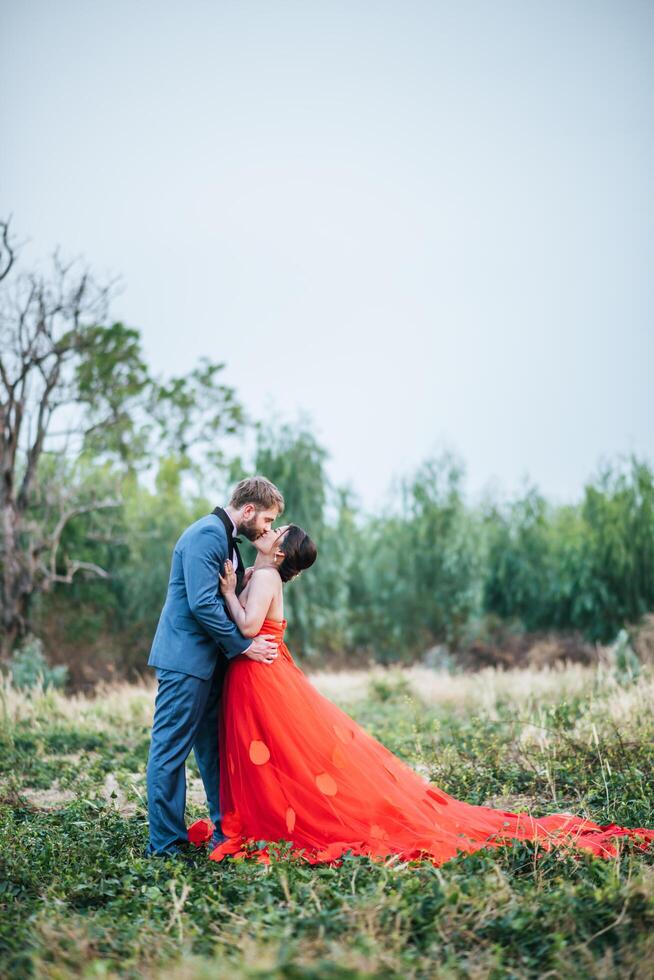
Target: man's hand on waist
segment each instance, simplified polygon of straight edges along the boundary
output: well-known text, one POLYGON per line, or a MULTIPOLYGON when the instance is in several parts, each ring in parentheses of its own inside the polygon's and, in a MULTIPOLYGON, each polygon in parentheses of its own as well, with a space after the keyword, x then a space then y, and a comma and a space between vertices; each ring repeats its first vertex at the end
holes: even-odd
POLYGON ((277 649, 278 643, 270 637, 260 636, 256 636, 249 648, 244 651, 244 655, 256 662, 268 664, 272 664, 278 656, 277 649))

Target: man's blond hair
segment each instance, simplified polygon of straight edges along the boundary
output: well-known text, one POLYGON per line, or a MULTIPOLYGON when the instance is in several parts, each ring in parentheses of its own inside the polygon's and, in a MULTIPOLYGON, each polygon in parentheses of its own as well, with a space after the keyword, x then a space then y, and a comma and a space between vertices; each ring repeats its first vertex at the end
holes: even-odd
POLYGON ((230 506, 234 508, 239 509, 249 503, 254 505, 258 511, 277 506, 280 516, 283 512, 285 504, 283 495, 275 485, 265 477, 257 475, 241 480, 234 488, 230 501, 230 506))

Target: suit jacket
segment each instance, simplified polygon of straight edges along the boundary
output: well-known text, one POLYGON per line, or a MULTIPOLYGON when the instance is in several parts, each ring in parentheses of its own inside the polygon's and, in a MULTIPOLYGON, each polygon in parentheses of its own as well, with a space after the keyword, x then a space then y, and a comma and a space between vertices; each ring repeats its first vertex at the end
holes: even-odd
POLYGON ((211 514, 198 520, 186 529, 177 542, 174 549, 166 599, 160 617, 148 661, 149 666, 165 668, 205 679, 211 677, 221 654, 230 659, 244 652, 251 645, 252 640, 243 636, 229 616, 219 591, 218 574, 222 571, 225 559, 232 557, 224 524, 218 516, 211 514))

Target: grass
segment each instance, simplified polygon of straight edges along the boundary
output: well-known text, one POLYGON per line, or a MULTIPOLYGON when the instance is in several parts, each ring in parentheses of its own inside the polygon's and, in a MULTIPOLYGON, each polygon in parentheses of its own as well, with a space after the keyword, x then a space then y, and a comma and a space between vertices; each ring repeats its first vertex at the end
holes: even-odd
MULTIPOLYGON (((650 977, 654 946, 654 855, 621 843, 619 859, 606 861, 581 854, 537 854, 533 845, 523 844, 462 857, 437 868, 427 864, 381 865, 360 858, 345 860, 341 868, 303 867, 280 860, 267 867, 252 863, 213 864, 199 851, 192 867, 142 858, 147 833, 144 782, 154 688, 120 685, 99 690, 94 698, 38 691, 29 696, 4 686, 0 720, 0 974, 12 977, 280 978, 437 977, 650 977)), ((637 681, 621 685, 605 669, 571 666, 560 669, 452 675, 419 669, 315 675, 315 683, 400 756, 445 790, 466 800, 534 812, 573 811, 601 822, 654 827, 654 677, 645 671, 637 681)), ((205 815, 203 792, 195 770, 190 765, 188 819, 205 815)))

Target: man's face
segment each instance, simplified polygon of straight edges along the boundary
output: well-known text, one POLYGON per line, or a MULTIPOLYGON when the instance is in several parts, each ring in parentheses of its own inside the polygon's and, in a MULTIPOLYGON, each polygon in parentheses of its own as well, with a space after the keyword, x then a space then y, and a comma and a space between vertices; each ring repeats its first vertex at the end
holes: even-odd
POLYGON ((243 509, 241 519, 238 524, 237 530, 252 542, 271 529, 272 524, 278 516, 278 508, 274 507, 257 511, 254 505, 248 503, 243 509))

